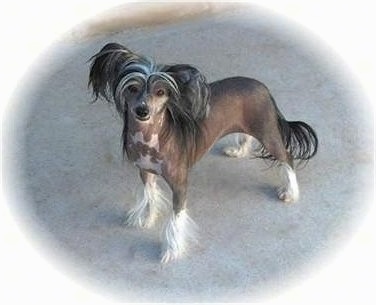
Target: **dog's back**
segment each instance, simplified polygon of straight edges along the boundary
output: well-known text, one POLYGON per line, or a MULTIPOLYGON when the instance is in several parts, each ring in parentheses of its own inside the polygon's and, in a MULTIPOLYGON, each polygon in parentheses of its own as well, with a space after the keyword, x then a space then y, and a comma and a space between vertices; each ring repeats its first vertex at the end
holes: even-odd
POLYGON ((292 164, 292 159, 307 160, 313 157, 317 151, 318 141, 315 131, 306 123, 299 121, 287 121, 277 106, 275 101, 269 90, 264 84, 257 80, 245 77, 232 77, 210 83, 211 95, 210 104, 212 120, 218 121, 227 121, 231 118, 232 123, 223 135, 233 132, 243 132, 252 135, 261 142, 260 157, 276 160, 280 159, 281 155, 278 151, 280 145, 275 143, 282 139, 283 145, 283 149, 287 149, 289 155, 285 161, 292 164))

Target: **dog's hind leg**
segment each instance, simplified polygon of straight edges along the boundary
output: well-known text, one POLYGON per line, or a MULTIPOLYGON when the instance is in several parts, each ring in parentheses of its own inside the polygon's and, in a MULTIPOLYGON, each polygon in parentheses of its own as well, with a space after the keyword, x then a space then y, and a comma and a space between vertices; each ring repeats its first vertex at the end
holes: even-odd
POLYGON ((252 141, 252 136, 242 133, 238 133, 236 136, 236 144, 235 146, 231 146, 225 147, 223 151, 225 155, 229 156, 230 157, 237 157, 235 158, 245 157, 249 155, 251 149, 252 141))
POLYGON ((187 178, 185 177, 178 181, 174 179, 167 181, 169 183, 173 193, 173 209, 167 222, 163 232, 163 249, 161 262, 164 263, 174 260, 182 256, 187 250, 189 242, 197 242, 197 227, 193 220, 189 216, 187 212, 186 206, 187 178))
POLYGON ((279 199, 287 203, 291 203, 297 201, 299 197, 299 189, 297 181, 295 172, 293 168, 293 159, 289 152, 286 149, 281 137, 279 133, 275 132, 269 134, 261 140, 262 144, 267 151, 271 158, 278 162, 279 167, 280 171, 280 176, 283 181, 282 185, 277 189, 277 192, 279 199))
POLYGON ((140 171, 140 175, 144 186, 141 196, 138 195, 137 202, 136 206, 129 211, 126 216, 125 223, 127 226, 146 227, 151 227, 154 223, 156 219, 166 206, 167 204, 167 200, 163 194, 156 181, 156 175, 145 171, 140 171))
POLYGON ((299 196, 299 189, 297 181, 295 172, 289 164, 285 162, 279 164, 281 174, 283 181, 284 181, 282 186, 278 188, 278 195, 279 199, 285 202, 290 203, 295 202, 298 200, 299 196))

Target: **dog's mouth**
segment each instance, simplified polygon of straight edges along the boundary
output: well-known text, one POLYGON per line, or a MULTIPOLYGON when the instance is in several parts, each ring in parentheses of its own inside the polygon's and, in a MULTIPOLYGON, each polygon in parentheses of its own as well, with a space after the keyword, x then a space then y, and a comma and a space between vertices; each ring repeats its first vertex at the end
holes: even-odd
POLYGON ((140 121, 145 122, 149 120, 150 119, 150 115, 146 115, 148 116, 136 116, 136 119, 140 121))

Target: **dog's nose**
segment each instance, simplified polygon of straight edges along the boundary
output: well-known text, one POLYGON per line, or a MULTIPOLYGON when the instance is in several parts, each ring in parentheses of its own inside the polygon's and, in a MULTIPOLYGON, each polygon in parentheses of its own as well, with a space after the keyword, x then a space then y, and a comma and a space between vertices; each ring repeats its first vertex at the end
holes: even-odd
POLYGON ((149 109, 146 105, 142 105, 135 108, 135 112, 137 116, 138 119, 143 120, 147 120, 149 117, 149 109))

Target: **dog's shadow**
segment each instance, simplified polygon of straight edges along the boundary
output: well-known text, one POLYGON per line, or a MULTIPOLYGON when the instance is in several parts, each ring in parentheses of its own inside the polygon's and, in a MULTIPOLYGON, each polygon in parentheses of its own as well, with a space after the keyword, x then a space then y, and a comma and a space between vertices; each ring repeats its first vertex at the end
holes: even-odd
POLYGON ((127 226, 125 223, 127 208, 122 209, 124 210, 115 209, 109 205, 103 205, 103 208, 94 216, 90 230, 96 230, 99 232, 107 232, 106 240, 103 244, 103 239, 92 240, 93 243, 98 242, 102 242, 103 255, 110 261, 113 260, 122 261, 128 264, 137 261, 147 261, 151 263, 156 263, 160 261, 161 255, 161 245, 157 233, 157 228, 142 228, 127 226))

